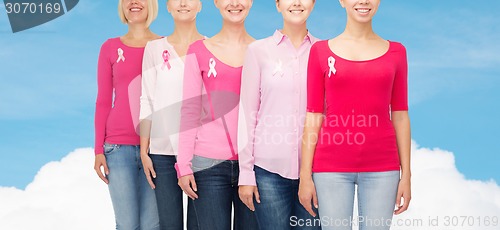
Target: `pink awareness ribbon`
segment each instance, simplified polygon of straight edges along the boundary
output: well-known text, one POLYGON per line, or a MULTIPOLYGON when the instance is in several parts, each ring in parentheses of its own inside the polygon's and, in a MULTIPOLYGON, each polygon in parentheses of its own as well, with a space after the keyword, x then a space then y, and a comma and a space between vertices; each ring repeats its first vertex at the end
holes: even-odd
POLYGON ((171 68, 171 66, 169 62, 170 54, 168 51, 169 50, 164 50, 162 55, 164 62, 161 69, 163 70, 166 65, 169 71, 171 68))

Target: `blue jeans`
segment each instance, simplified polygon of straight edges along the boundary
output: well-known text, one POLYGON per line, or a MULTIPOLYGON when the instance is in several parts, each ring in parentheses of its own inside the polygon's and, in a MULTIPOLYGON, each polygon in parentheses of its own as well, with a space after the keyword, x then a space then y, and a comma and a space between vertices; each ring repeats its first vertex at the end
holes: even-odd
POLYGON ((104 152, 109 170, 109 175, 106 176, 109 181, 108 186, 114 210, 116 223, 116 229, 125 230, 159 230, 159 220, 155 194, 149 185, 144 174, 140 157, 140 147, 131 145, 104 144, 104 152))
POLYGON ((347 173, 314 173, 313 178, 316 188, 319 205, 319 211, 322 222, 322 229, 348 230, 352 230, 353 211, 355 191, 355 185, 357 185, 358 205, 359 218, 353 222, 359 226, 359 230, 389 230, 392 219, 395 206, 397 192, 400 175, 399 171, 387 171, 385 172, 347 173))
MULTIPOLYGON (((155 190, 158 209, 158 213, 160 218, 160 230, 183 230, 183 197, 182 190, 178 185, 178 180, 175 168, 176 159, 175 156, 171 156, 150 154, 149 156, 152 160, 154 169, 157 177, 152 179, 156 187, 155 190)), ((194 202, 190 199, 188 199, 187 230, 198 230, 198 225, 196 216, 192 206, 194 202)))
POLYGON ((316 218, 310 215, 300 203, 298 195, 299 180, 295 180, 284 178, 278 174, 272 173, 255 165, 254 170, 261 203, 260 204, 254 201, 255 207, 255 214, 261 230, 289 230, 293 229, 316 230, 321 230, 319 218, 316 218))
POLYGON ((225 161, 217 160, 201 157, 195 155, 192 161, 192 165, 197 186, 198 199, 194 199, 194 207, 198 220, 200 230, 231 230, 231 211, 234 204, 234 230, 257 230, 258 228, 254 213, 247 208, 241 201, 238 194, 238 188, 239 166, 238 161, 225 161))

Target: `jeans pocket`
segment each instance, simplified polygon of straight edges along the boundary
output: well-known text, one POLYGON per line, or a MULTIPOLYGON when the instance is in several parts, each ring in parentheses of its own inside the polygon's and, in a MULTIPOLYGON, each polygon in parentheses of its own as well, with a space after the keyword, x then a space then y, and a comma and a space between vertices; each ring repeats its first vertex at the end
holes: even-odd
POLYGON ((109 155, 113 153, 114 151, 115 153, 115 150, 119 149, 119 145, 115 144, 111 144, 105 143, 103 147, 104 147, 104 153, 105 155, 109 155))
POLYGON ((195 155, 194 154, 192 161, 192 168, 193 172, 201 171, 209 168, 213 166, 217 163, 217 160, 208 158, 202 157, 195 155))

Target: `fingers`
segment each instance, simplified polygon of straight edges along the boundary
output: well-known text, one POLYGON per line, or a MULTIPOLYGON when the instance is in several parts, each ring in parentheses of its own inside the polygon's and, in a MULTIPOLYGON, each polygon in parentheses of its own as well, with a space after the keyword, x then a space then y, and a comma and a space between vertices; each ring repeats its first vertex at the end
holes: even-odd
POLYGON ((105 174, 108 175, 109 175, 109 170, 106 162, 102 162, 104 163, 102 164, 104 169, 105 174))
MULTIPOLYGON (((313 198, 313 204, 316 209, 319 207, 318 202, 317 195, 315 191, 312 195, 313 195, 312 200, 313 198)), ((315 216, 314 214, 313 216, 315 216)))
POLYGON ((152 179, 152 178, 156 178, 156 176, 155 172, 153 168, 144 168, 144 172, 146 176, 148 183, 152 189, 155 189, 155 185, 152 179))
POLYGON ((411 198, 408 196, 402 195, 402 197, 403 201, 401 205, 401 195, 398 195, 397 205, 397 209, 394 212, 395 215, 398 215, 404 212, 408 209, 411 198))
POLYGON ((151 174, 153 178, 156 178, 156 173, 154 169, 154 167, 150 167, 149 169, 151 174))
MULTIPOLYGON (((316 196, 316 192, 314 192, 313 195, 313 204, 311 205, 314 205, 314 208, 318 209, 319 205, 318 204, 318 196, 316 196)), ((309 212, 311 215, 312 216, 316 217, 316 212, 314 212, 314 209, 313 211, 311 207, 312 212, 313 213, 309 212)))
POLYGON ((253 200, 254 192, 253 190, 249 190, 248 187, 249 186, 243 186, 239 188, 239 196, 241 201, 246 205, 249 210, 254 211, 255 211, 255 208, 253 200))
POLYGON ((398 190, 397 194, 395 206, 396 206, 396 210, 394 212, 395 215, 399 214, 402 207, 401 204, 402 197, 402 193, 399 191, 398 190))
POLYGON ((141 153, 141 159, 144 170, 145 175, 147 179, 148 183, 152 189, 155 189, 156 187, 153 181, 153 178, 156 178, 156 173, 153 166, 153 163, 149 155, 141 153))
POLYGON ((300 194, 299 192, 299 201, 307 212, 312 216, 315 217, 316 215, 312 208, 312 204, 311 200, 313 199, 313 195, 311 194, 300 194))
MULTIPOLYGON (((195 193, 197 190, 197 187, 196 182, 194 177, 193 175, 190 179, 190 182, 192 187, 195 193)), ((197 199, 199 197, 195 194, 196 196, 197 199)))
POLYGON ((245 197, 244 202, 247 207, 252 211, 255 211, 255 208, 253 200, 253 194, 250 196, 245 197))
POLYGON ((194 189, 190 189, 192 188, 188 186, 188 187, 183 188, 184 194, 185 192, 187 196, 193 200, 197 199, 198 198, 197 194, 192 190, 194 189))
POLYGON ((396 207, 400 208, 401 206, 401 202, 402 194, 398 192, 396 202, 396 207))
POLYGON ((260 204, 261 203, 260 199, 260 195, 257 188, 256 188, 254 192, 254 197, 255 195, 256 202, 260 204))
POLYGON ((260 202, 260 196, 258 192, 258 190, 256 186, 242 185, 244 186, 240 186, 238 191, 240 199, 247 207, 249 210, 254 211, 255 211, 254 198, 255 195, 255 199, 259 204, 260 202))
POLYGON ((193 200, 197 199, 198 197, 197 195, 189 185, 184 185, 186 186, 181 186, 181 188, 187 196, 193 200))
POLYGON ((99 177, 103 182, 107 184, 109 183, 107 179, 103 174, 100 169, 95 169, 96 172, 99 177))
MULTIPOLYGON (((107 184, 109 183, 108 179, 105 177, 101 170, 101 165, 96 165, 94 168, 97 174, 102 181, 107 184)), ((106 165, 104 163, 103 167, 104 165, 104 171, 107 173, 105 174, 109 174, 109 172, 106 165)))
POLYGON ((197 194, 194 192, 197 191, 196 184, 195 180, 193 175, 189 175, 180 178, 178 183, 181 188, 188 197, 194 200, 198 198, 197 194))
POLYGON ((316 215, 312 208, 312 203, 310 198, 308 199, 301 199, 300 202, 302 205, 310 215, 315 217, 316 215))
POLYGON ((313 207, 318 208, 318 201, 315 188, 313 183, 312 180, 308 181, 307 180, 305 181, 301 181, 299 185, 299 192, 298 194, 300 203, 301 203, 304 208, 311 216, 316 217, 317 214, 314 212, 313 207))

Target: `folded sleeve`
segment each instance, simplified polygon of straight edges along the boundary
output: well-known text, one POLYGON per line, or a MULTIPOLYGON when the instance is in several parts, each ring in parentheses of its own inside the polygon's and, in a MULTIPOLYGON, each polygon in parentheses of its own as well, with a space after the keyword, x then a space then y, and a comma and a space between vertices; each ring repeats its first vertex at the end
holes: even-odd
POLYGON ((324 102, 325 82, 324 72, 321 66, 321 61, 328 61, 326 60, 320 60, 319 55, 319 44, 323 43, 319 42, 312 45, 311 49, 308 62, 307 77, 307 112, 316 113, 323 113, 324 109, 324 102))
POLYGON ((407 55, 406 50, 404 46, 398 43, 399 47, 399 51, 400 55, 397 56, 399 60, 396 60, 397 65, 396 74, 394 80, 392 91, 391 106, 391 111, 408 111, 408 70, 407 55))

